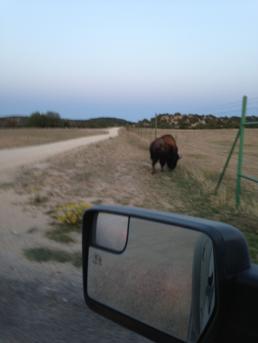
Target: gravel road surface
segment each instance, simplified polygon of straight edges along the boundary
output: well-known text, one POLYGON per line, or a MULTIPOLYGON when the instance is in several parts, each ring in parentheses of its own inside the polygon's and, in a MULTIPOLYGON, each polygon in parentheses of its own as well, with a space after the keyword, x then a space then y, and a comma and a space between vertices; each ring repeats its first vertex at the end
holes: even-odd
POLYGON ((51 143, 35 146, 7 149, 0 149, 0 172, 9 169, 17 167, 31 163, 40 161, 55 155, 81 146, 99 142, 118 135, 119 128, 110 128, 107 134, 103 134, 94 136, 89 136, 81 138, 72 139, 55 143, 51 143))
MULTIPOLYGON (((28 199, 24 196, 18 195, 12 187, 13 177, 21 165, 36 163, 61 152, 95 142, 99 142, 118 135, 118 128, 109 129, 108 134, 70 140, 68 141, 31 147, 0 150, 0 247, 0 343, 32 343, 67 342, 71 343, 84 342, 91 343, 130 342, 143 343, 149 341, 121 327, 89 310, 84 303, 82 283, 82 270, 69 264, 29 262, 22 253, 25 248, 46 245, 52 248, 61 248, 56 243, 47 239, 45 233, 50 220, 49 216, 43 213, 41 209, 36 207, 29 209, 24 205, 28 199)), ((65 248, 69 251, 69 245, 65 248)))

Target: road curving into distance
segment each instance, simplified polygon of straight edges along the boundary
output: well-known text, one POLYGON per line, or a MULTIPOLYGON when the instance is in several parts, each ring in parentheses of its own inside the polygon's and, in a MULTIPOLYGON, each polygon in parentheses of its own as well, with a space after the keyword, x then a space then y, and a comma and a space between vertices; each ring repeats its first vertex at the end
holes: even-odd
POLYGON ((24 249, 34 247, 48 247, 54 249, 70 251, 70 247, 61 247, 54 242, 48 240, 45 236, 47 230, 51 229, 49 216, 36 206, 32 208, 24 207, 28 202, 28 198, 15 192, 12 188, 13 177, 12 171, 16 172, 16 168, 43 160, 47 158, 71 149, 105 140, 118 134, 119 128, 111 128, 107 134, 92 136, 37 146, 0 150, 0 232, 1 236, 0 243, 0 343, 7 343, 59 343, 63 342, 76 343, 131 343, 149 343, 150 341, 98 315, 89 309, 85 304, 83 297, 82 272, 81 268, 76 268, 70 264, 51 262, 41 263, 29 261, 24 256, 24 249), (7 178, 8 183, 2 182, 7 178))
POLYGON ((35 162, 37 162, 53 156, 60 153, 82 146, 91 144, 99 142, 118 135, 119 128, 111 128, 104 131, 108 131, 109 132, 100 135, 92 136, 88 136, 80 138, 66 140, 60 142, 50 143, 34 146, 6 149, 0 149, 0 172, 4 171, 18 167, 35 162))

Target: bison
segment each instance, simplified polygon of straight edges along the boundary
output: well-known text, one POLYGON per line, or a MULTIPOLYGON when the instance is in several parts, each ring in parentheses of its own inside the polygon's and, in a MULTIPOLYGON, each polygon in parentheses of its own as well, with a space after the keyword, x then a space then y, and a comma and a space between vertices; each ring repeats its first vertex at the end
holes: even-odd
POLYGON ((152 162, 152 173, 155 173, 155 165, 159 160, 159 162, 161 166, 161 171, 163 171, 164 165, 167 164, 168 168, 172 170, 176 167, 178 159, 180 158, 178 154, 178 148, 175 140, 173 136, 171 135, 164 135, 160 137, 155 139, 150 145, 150 155, 152 162))

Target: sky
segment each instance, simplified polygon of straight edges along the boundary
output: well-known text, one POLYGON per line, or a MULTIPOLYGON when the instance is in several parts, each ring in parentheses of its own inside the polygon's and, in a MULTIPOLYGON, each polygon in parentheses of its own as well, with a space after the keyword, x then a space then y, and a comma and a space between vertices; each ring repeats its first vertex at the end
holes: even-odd
POLYGON ((156 113, 197 113, 204 114, 213 113, 219 115, 240 113, 242 95, 248 95, 250 111, 258 112, 258 0, 218 0, 214 1, 200 0, 23 0, 0 0, 0 116, 12 114, 29 114, 37 110, 43 112, 50 110, 57 111, 65 118, 85 119, 100 116, 115 116, 130 120, 149 118, 156 113))

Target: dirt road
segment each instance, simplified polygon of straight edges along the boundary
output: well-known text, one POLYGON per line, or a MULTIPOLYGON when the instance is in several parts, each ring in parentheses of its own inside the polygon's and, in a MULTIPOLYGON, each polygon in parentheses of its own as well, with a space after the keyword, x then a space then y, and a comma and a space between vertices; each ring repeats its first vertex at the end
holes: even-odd
MULTIPOLYGON (((82 272, 80 268, 76 268, 71 264, 62 264, 55 262, 41 264, 27 260, 23 252, 27 247, 34 247, 47 246, 54 249, 61 249, 59 243, 48 240, 45 234, 49 227, 51 218, 39 207, 32 205, 28 205, 28 195, 18 194, 15 190, 17 180, 16 173, 21 171, 19 167, 32 162, 32 170, 42 159, 55 155, 54 161, 58 156, 62 156, 61 152, 94 142, 100 141, 117 135, 119 129, 111 129, 108 135, 104 135, 28 148, 5 150, 0 151, 0 233, 1 237, 0 246, 0 343, 30 343, 67 342, 71 343, 84 342, 91 343, 130 342, 143 343, 149 341, 105 319, 89 310, 84 303, 82 284, 82 272)), ((80 234, 77 234, 77 241, 75 248, 81 249, 80 234)), ((69 252, 74 246, 61 247, 69 252)), ((71 153, 72 155, 78 153, 76 148, 71 153)), ((49 165, 45 161, 43 166, 49 165)), ((70 156, 67 152, 63 155, 70 156)), ((31 181, 30 176, 26 173, 31 181)))
POLYGON ((119 128, 110 128, 107 134, 103 134, 95 136, 91 136, 80 138, 72 139, 55 143, 51 143, 35 146, 19 148, 7 149, 0 149, 0 172, 13 168, 46 159, 60 153, 82 146, 102 141, 108 139, 108 138, 117 136, 119 128))

